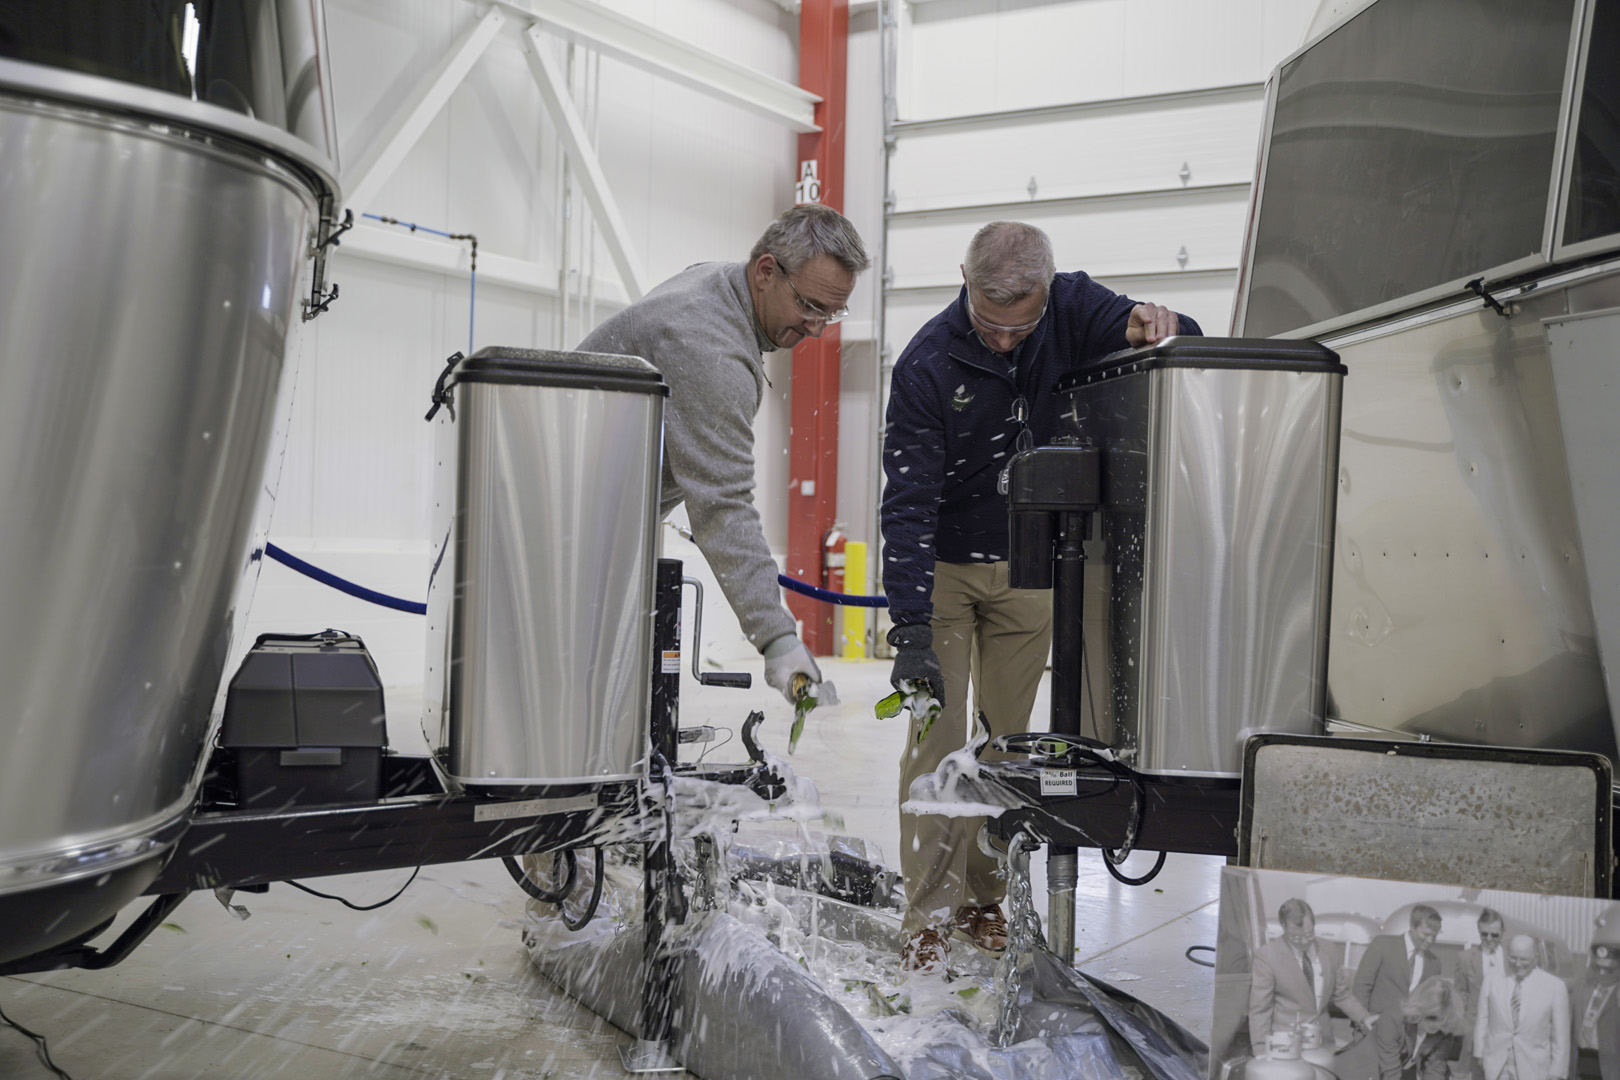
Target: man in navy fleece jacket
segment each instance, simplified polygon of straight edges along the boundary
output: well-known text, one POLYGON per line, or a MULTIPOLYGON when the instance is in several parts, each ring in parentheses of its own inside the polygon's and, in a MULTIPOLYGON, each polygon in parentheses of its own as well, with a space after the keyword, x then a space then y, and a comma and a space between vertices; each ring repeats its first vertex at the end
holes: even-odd
MULTIPOLYGON (((975 234, 962 267, 965 285, 957 300, 917 331, 892 374, 883 460, 887 482, 882 503, 883 579, 894 625, 887 638, 897 651, 891 680, 898 689, 928 688, 943 704, 943 712, 920 746, 916 716, 902 756, 900 788, 903 803, 915 778, 931 771, 968 736, 967 689, 971 670, 977 706, 995 735, 1025 730, 1050 649, 1051 593, 1008 587, 1008 510, 996 481, 1018 450, 1049 443, 1060 429, 1056 381, 1065 372, 1119 350, 1201 331, 1194 321, 1158 305, 1118 296, 1080 272, 1057 274, 1050 241, 1039 228, 1018 222, 993 222, 975 234)), ((901 814, 901 861, 908 902, 904 968, 943 974, 952 930, 992 953, 1006 947, 1006 923, 999 906, 1006 887, 994 877, 995 861, 978 850, 975 838, 983 819, 901 814)))

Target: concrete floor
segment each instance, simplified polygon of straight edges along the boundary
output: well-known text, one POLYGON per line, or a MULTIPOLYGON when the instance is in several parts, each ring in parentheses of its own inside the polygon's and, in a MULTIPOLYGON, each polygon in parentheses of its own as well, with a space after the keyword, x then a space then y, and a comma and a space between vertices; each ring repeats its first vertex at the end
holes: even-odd
MULTIPOLYGON (((425 867, 399 901, 364 914, 279 884, 264 895, 238 895, 252 918, 238 920, 210 894, 194 894, 124 963, 102 972, 59 972, 0 980, 0 1010, 47 1038, 56 1064, 77 1080, 190 1080, 194 1078, 445 1078, 495 1080, 622 1076, 617 1050, 628 1038, 533 975, 516 931, 525 899, 497 861, 425 867)), ((1212 972, 1184 958, 1189 945, 1214 945, 1220 859, 1172 854, 1155 882, 1133 889, 1111 879, 1097 854, 1082 851, 1077 923, 1077 962, 1208 1038, 1212 972)), ((887 662, 823 661, 824 674, 836 682, 845 704, 813 713, 792 765, 820 788, 829 830, 877 841, 890 865, 897 865, 897 764, 906 729, 903 720, 876 721, 871 705, 889 691, 887 662)), ((767 710, 763 742, 784 754, 791 709, 773 692, 705 688, 683 679, 682 725, 738 726, 751 707, 767 710)), ((390 896, 410 874, 396 871, 312 879, 311 886, 364 904, 390 896)), ((418 688, 389 690, 390 740, 402 752, 421 752, 418 688)), ((0 1026, 0 1078, 50 1078, 28 1039, 0 1026)), ((710 751, 717 762, 744 759, 739 741, 710 751)), ((1033 856, 1037 902, 1044 900, 1043 855, 1033 856)), ((1142 873, 1151 857, 1132 857, 1125 872, 1142 873)), ((1047 708, 1044 692, 1035 709, 1039 727, 1047 708)))

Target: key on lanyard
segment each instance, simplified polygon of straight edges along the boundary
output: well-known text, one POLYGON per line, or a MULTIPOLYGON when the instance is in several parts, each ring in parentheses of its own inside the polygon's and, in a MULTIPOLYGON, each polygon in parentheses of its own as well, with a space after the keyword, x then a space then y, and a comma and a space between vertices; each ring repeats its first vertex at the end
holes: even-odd
MULTIPOLYGON (((1027 424, 1028 404, 1024 396, 1020 394, 1013 404, 1012 420, 1019 424, 1020 428, 1015 440, 1015 454, 1024 452, 1033 448, 1033 434, 1027 424)), ((1010 462, 999 473, 997 486, 999 494, 1006 495, 1009 488, 1010 462)))

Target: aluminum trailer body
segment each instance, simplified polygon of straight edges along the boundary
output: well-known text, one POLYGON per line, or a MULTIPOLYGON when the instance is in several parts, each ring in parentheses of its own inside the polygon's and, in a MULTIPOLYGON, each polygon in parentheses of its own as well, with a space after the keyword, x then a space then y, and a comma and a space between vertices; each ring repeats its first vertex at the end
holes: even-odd
POLYGON ((1330 729, 1399 732, 1467 743, 1616 752, 1615 710, 1604 657, 1620 655, 1620 478, 1613 435, 1620 410, 1620 69, 1620 5, 1613 1, 1380 0, 1348 14, 1278 66, 1272 77, 1233 327, 1234 334, 1315 339, 1338 353, 1345 367, 1331 590, 1327 715, 1330 729))

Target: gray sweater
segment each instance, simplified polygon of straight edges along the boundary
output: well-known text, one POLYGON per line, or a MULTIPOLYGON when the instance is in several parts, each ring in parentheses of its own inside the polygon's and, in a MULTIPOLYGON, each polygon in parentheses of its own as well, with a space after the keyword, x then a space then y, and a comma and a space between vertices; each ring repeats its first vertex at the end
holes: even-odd
POLYGON ((776 565, 768 549, 754 502, 753 421, 761 403, 765 384, 761 353, 776 348, 757 326, 744 263, 703 263, 692 266, 654 288, 640 300, 605 320, 578 345, 580 350, 642 357, 658 368, 671 391, 665 412, 661 512, 666 515, 684 499, 697 545, 706 558, 750 642, 762 650, 775 639, 795 632, 795 621, 782 604, 776 565))

